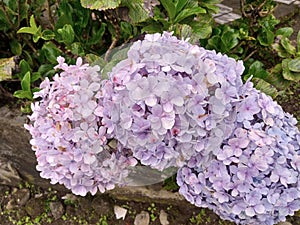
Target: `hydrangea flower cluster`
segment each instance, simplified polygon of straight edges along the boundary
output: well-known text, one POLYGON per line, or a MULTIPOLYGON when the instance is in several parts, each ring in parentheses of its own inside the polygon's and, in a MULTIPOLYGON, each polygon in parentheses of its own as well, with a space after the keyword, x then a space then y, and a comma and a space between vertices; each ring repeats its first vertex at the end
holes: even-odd
POLYGON ((243 84, 241 77, 244 70, 243 63, 221 54, 190 44, 185 40, 180 40, 166 32, 162 34, 146 35, 143 41, 134 42, 127 52, 127 58, 118 63, 111 71, 107 80, 100 80, 99 67, 90 67, 79 58, 76 65, 68 66, 60 56, 58 60, 59 64, 56 68, 62 70, 51 82, 46 78, 41 85, 41 91, 35 93, 35 97, 42 99, 32 105, 31 125, 26 125, 32 136, 31 143, 36 154, 38 163, 37 169, 41 172, 42 177, 51 179, 51 183, 62 183, 76 194, 84 195, 88 192, 94 194, 99 190, 103 192, 126 182, 126 178, 138 171, 136 165, 146 166, 161 171, 178 167, 177 182, 180 187, 179 192, 189 201, 197 206, 210 208, 223 218, 242 224, 261 224, 270 225, 283 220, 300 208, 300 133, 296 126, 297 121, 268 96, 256 90, 250 80, 243 84), (115 148, 109 147, 109 140, 117 141, 115 148))
POLYGON ((242 100, 234 104, 235 110, 232 115, 236 118, 233 123, 235 128, 229 138, 225 139, 217 149, 206 156, 206 164, 198 162, 204 159, 201 152, 190 159, 187 165, 179 169, 177 176, 177 182, 180 187, 179 192, 189 201, 199 207, 207 207, 213 210, 224 219, 233 221, 239 224, 256 224, 271 225, 284 220, 289 215, 300 209, 300 193, 299 189, 300 157, 299 151, 300 147, 300 133, 296 126, 297 122, 290 114, 284 112, 280 106, 269 97, 253 88, 251 82, 247 82, 242 88, 242 100))
POLYGON ((204 49, 192 45, 185 41, 179 40, 167 32, 163 34, 146 35, 145 40, 135 42, 128 51, 128 58, 116 65, 110 74, 110 79, 103 84, 103 124, 107 126, 108 132, 124 146, 131 149, 134 157, 138 159, 143 164, 159 170, 163 170, 173 166, 178 167, 185 165, 191 157, 199 152, 207 154, 218 147, 234 127, 231 116, 234 109, 231 105, 231 102, 239 101, 240 90, 242 83, 240 76, 244 68, 242 62, 237 62, 230 58, 220 55, 219 65, 212 59, 211 54, 204 49))
POLYGON ((64 62, 64 58, 59 57, 56 69, 62 69, 61 73, 55 75, 52 82, 47 77, 40 85, 41 90, 35 93, 35 98, 39 98, 42 100, 32 105, 33 114, 29 118, 33 123, 24 127, 31 132, 32 138, 30 142, 37 158, 37 170, 42 172, 39 174, 44 178, 51 179, 52 184, 59 183, 64 185, 74 193, 80 195, 85 196, 87 192, 94 194, 99 190, 101 192, 114 188, 115 184, 120 183, 128 174, 127 167, 135 165, 136 160, 120 151, 109 149, 107 145, 106 128, 102 125, 101 118, 102 107, 100 99, 100 77, 98 72, 100 68, 97 66, 91 67, 86 64, 82 65, 82 59, 78 58, 76 64, 69 66, 64 62))

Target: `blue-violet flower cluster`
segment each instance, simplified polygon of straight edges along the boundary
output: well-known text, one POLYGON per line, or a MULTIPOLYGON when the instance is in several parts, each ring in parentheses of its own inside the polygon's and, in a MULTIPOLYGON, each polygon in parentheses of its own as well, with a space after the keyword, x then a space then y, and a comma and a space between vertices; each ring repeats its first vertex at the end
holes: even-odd
POLYGON ((32 123, 26 126, 33 137, 31 141, 38 163, 37 167, 42 177, 51 179, 51 183, 62 183, 76 194, 84 195, 88 192, 94 194, 99 190, 103 192, 124 183, 132 168, 138 164, 162 171, 169 168, 179 168, 177 175, 177 182, 180 187, 179 191, 188 201, 197 206, 210 208, 223 218, 239 224, 270 225, 284 220, 289 215, 300 209, 300 133, 296 126, 297 121, 268 96, 255 89, 249 79, 244 85, 241 78, 244 68, 243 63, 221 54, 191 44, 184 40, 180 40, 165 31, 163 34, 146 35, 144 40, 135 42, 129 48, 126 59, 119 62, 112 70, 107 80, 100 80, 100 68, 96 66, 82 65, 82 59, 78 59, 76 65, 67 66, 62 57, 58 58, 60 74, 55 75, 53 81, 46 79, 41 85, 41 91, 35 93, 35 97, 41 100, 32 105, 33 114, 29 117, 32 123), (112 139, 117 143, 114 148, 107 144, 112 139))

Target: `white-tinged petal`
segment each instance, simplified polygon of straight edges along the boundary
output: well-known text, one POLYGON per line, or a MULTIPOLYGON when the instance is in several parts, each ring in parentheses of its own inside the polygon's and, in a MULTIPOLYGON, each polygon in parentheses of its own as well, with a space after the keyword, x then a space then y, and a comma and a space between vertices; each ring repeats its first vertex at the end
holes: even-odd
POLYGON ((151 95, 145 99, 145 104, 151 107, 155 106, 157 104, 157 100, 156 96, 152 95, 151 95))
POLYGON ((175 119, 171 118, 168 118, 164 117, 162 118, 161 119, 161 120, 163 128, 167 129, 171 129, 174 125, 175 123, 175 119))

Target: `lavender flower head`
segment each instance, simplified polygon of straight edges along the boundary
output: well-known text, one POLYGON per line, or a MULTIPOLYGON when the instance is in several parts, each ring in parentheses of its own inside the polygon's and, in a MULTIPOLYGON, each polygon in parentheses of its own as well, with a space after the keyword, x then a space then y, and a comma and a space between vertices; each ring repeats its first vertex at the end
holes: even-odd
POLYGON ((58 183, 62 184, 71 189, 73 193, 84 196, 88 192, 95 194, 98 190, 101 192, 114 188, 115 184, 119 184, 127 175, 126 167, 134 165, 137 162, 132 158, 125 155, 120 151, 109 149, 107 145, 106 129, 102 124, 102 108, 99 92, 100 90, 100 77, 98 72, 100 68, 97 66, 91 67, 86 64, 82 65, 82 59, 78 58, 76 64, 68 66, 64 61, 64 58, 59 57, 56 69, 61 69, 61 73, 55 75, 52 82, 47 77, 40 85, 41 91, 35 93, 35 98, 42 99, 32 105, 33 114, 29 117, 31 124, 24 127, 31 132, 32 138, 30 142, 37 158, 37 170, 41 172, 40 175, 44 178, 50 179, 52 184, 58 183))
POLYGON ((167 32, 160 34, 146 35, 144 40, 135 42, 129 49, 127 58, 116 65, 109 75, 109 80, 103 82, 103 123, 107 128, 109 133, 123 145, 132 150, 134 156, 143 164, 159 170, 163 170, 170 167, 179 167, 185 165, 188 160, 199 152, 205 155, 217 148, 226 136, 234 129, 234 125, 229 123, 233 109, 230 103, 239 100, 239 90, 242 85, 240 76, 243 69, 242 63, 218 54, 219 60, 212 60, 212 53, 202 48, 190 44, 186 41, 178 39, 167 32), (226 68, 231 65, 230 70, 226 68))
POLYGON ((199 207, 207 207, 213 210, 224 219, 240 224, 265 225, 271 225, 285 220, 286 216, 291 215, 300 208, 299 174, 300 170, 300 133, 296 126, 297 121, 289 114, 284 112, 280 106, 269 97, 253 88, 249 80, 241 89, 240 101, 235 102, 233 106, 236 110, 231 115, 237 119, 233 122, 235 128, 229 137, 223 140, 222 144, 216 151, 209 153, 207 163, 198 163, 201 153, 197 156, 193 157, 187 165, 179 169, 177 176, 177 182, 180 187, 179 192, 189 201, 199 207))

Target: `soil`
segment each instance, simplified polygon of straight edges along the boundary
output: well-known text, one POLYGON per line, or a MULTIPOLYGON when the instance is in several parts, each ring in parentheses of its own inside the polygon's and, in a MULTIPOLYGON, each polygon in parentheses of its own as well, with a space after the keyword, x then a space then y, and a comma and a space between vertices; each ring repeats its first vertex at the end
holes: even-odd
POLYGON ((178 203, 164 204, 157 202, 138 202, 133 200, 119 200, 112 198, 107 195, 101 195, 81 197, 75 196, 69 193, 58 192, 50 189, 46 190, 27 184, 20 185, 18 188, 5 186, 0 186, 0 191, 2 194, 0 197, 0 224, 10 225, 11 224, 26 225, 37 224, 70 225, 74 224, 121 225, 133 225, 136 215, 143 211, 149 213, 151 225, 161 225, 159 217, 162 209, 167 215, 167 219, 170 225, 177 225, 201 224, 214 225, 212 224, 234 225, 232 223, 222 220, 210 210, 197 208, 186 202, 179 201, 178 203), (122 219, 117 220, 113 209, 115 205, 127 209, 127 214, 124 220, 122 219))

